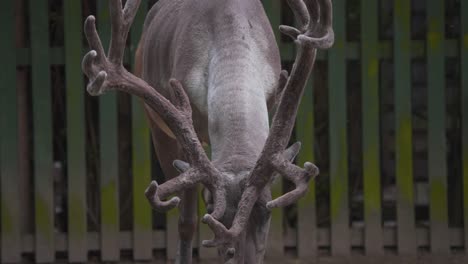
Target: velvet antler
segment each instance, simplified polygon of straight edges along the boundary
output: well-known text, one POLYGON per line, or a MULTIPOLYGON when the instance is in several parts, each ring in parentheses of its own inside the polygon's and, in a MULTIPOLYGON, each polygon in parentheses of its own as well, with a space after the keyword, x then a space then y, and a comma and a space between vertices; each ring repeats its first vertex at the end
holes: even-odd
POLYGON ((147 83, 129 72, 124 68, 122 63, 126 39, 131 25, 140 4, 140 0, 128 0, 123 10, 121 0, 110 0, 110 10, 112 31, 109 52, 106 56, 96 29, 94 16, 89 16, 85 21, 85 33, 92 50, 85 55, 82 64, 82 70, 88 77, 90 81, 86 90, 92 95, 99 95, 110 90, 118 90, 135 95, 143 99, 145 103, 160 115, 173 132, 184 152, 188 162, 175 161, 174 165, 182 174, 160 185, 153 181, 144 193, 155 210, 166 211, 178 205, 180 198, 174 197, 167 201, 162 200, 198 183, 205 185, 214 195, 216 201, 212 215, 216 218, 220 218, 224 213, 226 205, 224 188, 220 188, 220 174, 207 157, 194 129, 192 119, 192 110, 187 96, 180 82, 172 78, 170 85, 175 95, 172 103, 168 100, 147 83))
MULTIPOLYGON (((209 225, 215 234, 215 239, 207 241, 203 241, 203 245, 210 247, 222 245, 231 245, 244 229, 249 218, 252 209, 264 188, 268 185, 275 171, 290 180, 296 185, 295 189, 267 203, 268 208, 284 206, 291 204, 304 195, 308 189, 308 181, 319 173, 318 168, 311 163, 306 162, 303 168, 298 167, 285 158, 283 154, 292 132, 298 108, 305 86, 314 64, 317 48, 324 49, 331 47, 334 41, 334 34, 332 28, 332 5, 330 0, 287 0, 294 13, 299 27, 280 26, 280 31, 294 39, 298 50, 291 74, 288 78, 273 120, 271 128, 263 150, 254 168, 250 174, 248 182, 240 200, 236 214, 231 227, 227 228, 215 218, 208 214, 204 216, 203 221, 209 225)), ((297 144, 294 148, 300 148, 297 144)))
MULTIPOLYGON (((304 163, 304 169, 291 164, 284 153, 292 131, 299 103, 307 80, 313 68, 317 48, 329 48, 333 42, 333 32, 331 27, 332 7, 330 0, 288 0, 299 24, 298 28, 281 25, 280 30, 295 40, 298 50, 293 68, 284 88, 262 153, 250 175, 245 189, 242 195, 232 226, 228 229, 217 220, 223 216, 226 206, 225 194, 219 172, 208 159, 200 143, 193 127, 192 112, 188 98, 180 82, 171 79, 170 85, 174 92, 173 103, 168 100, 147 83, 129 72, 123 67, 122 62, 125 44, 129 29, 141 0, 128 0, 123 10, 121 0, 110 0, 112 30, 111 41, 108 56, 106 56, 95 26, 95 17, 89 16, 85 23, 85 33, 92 50, 85 55, 82 65, 83 71, 90 79, 87 89, 91 95, 99 95, 107 91, 114 90, 124 91, 142 98, 146 104, 159 114, 173 132, 186 155, 187 163, 175 160, 174 165, 182 174, 160 185, 153 181, 147 189, 145 193, 153 208, 164 211, 176 207, 180 200, 176 196, 167 201, 161 200, 199 183, 205 185, 213 195, 214 209, 212 215, 205 215, 203 219, 215 233, 215 239, 202 242, 206 246, 215 246, 223 244, 232 244, 244 229, 254 205, 274 173, 279 173, 295 183, 296 189, 267 203, 268 208, 285 206, 294 202, 306 193, 309 180, 318 174, 318 168, 311 163, 304 163)), ((298 151, 300 144, 295 144, 289 151, 298 151)))

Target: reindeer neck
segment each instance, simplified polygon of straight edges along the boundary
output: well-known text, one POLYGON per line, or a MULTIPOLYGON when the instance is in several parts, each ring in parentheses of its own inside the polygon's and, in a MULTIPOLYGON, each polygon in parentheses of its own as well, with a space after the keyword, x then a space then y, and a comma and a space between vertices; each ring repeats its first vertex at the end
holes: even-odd
POLYGON ((269 131, 269 125, 267 103, 267 95, 271 94, 273 85, 270 71, 266 61, 262 61, 261 54, 256 53, 255 48, 244 40, 231 40, 221 44, 213 53, 209 78, 208 95, 208 121, 210 141, 212 148, 212 159, 215 164, 228 170, 239 170, 252 168, 263 147, 269 131), (267 78, 271 78, 268 84, 267 78))

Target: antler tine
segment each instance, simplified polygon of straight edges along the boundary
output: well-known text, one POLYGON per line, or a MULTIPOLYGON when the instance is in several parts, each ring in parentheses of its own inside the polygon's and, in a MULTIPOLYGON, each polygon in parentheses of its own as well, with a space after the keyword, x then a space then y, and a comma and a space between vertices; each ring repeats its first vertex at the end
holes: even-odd
MULTIPOLYGON (((306 3, 311 19, 307 31, 297 37, 296 43, 298 47, 298 51, 294 65, 283 93, 279 107, 275 114, 269 136, 262 154, 256 167, 263 170, 257 171, 257 174, 252 174, 252 182, 260 187, 265 185, 267 181, 263 175, 271 175, 271 170, 276 171, 296 184, 296 189, 276 199, 267 203, 267 208, 285 206, 294 202, 305 194, 308 189, 308 183, 312 177, 317 176, 319 171, 316 166, 308 162, 304 163, 304 169, 293 164, 280 153, 285 147, 291 135, 298 107, 308 78, 312 70, 315 61, 316 53, 316 48, 329 48, 333 43, 333 31, 331 27, 332 11, 332 5, 330 0, 309 0, 306 3), (320 15, 318 21, 320 26, 315 26, 313 22, 317 20, 318 13, 320 15), (317 38, 311 37, 323 32, 326 34, 317 38), (258 166, 260 161, 267 165, 258 166)), ((292 5, 291 8, 303 8, 303 6, 296 5, 292 5)), ((300 148, 299 144, 296 148, 300 148)))
POLYGON ((111 39, 109 49, 109 61, 116 63, 120 63, 123 57, 125 46, 125 44, 129 30, 137 11, 140 4, 141 0, 128 0, 125 5, 124 9, 122 10, 122 0, 110 0, 109 5, 111 21, 111 39))
POLYGON ((90 47, 92 51, 94 50, 96 54, 93 57, 97 60, 101 60, 106 57, 105 56, 105 52, 103 48, 102 44, 96 29, 95 21, 96 21, 95 17, 91 15, 86 18, 85 22, 84 31, 90 47))
POLYGON ((331 28, 332 26, 332 15, 333 17, 332 10, 332 5, 331 0, 317 0, 320 1, 320 21, 322 22, 321 25, 327 28, 331 28))
POLYGON ((182 149, 189 164, 178 161, 174 162, 174 166, 183 171, 182 174, 160 185, 155 182, 151 183, 145 193, 152 207, 161 211, 166 211, 176 206, 180 200, 177 196, 167 201, 162 200, 187 188, 191 187, 200 182, 206 186, 217 198, 214 216, 220 218, 224 213, 226 205, 225 195, 220 191, 219 171, 213 166, 206 155, 193 127, 192 112, 188 98, 180 82, 173 79, 169 82, 173 94, 171 102, 159 93, 146 82, 127 71, 122 64, 126 39, 131 25, 140 4, 140 0, 128 0, 123 10, 121 0, 110 0, 110 9, 112 28, 109 55, 106 57, 102 44, 96 29, 94 16, 89 16, 85 21, 85 33, 92 50, 85 55, 82 64, 83 72, 89 77, 88 92, 92 95, 99 95, 108 90, 117 90, 129 93, 142 98, 145 103, 161 116, 175 135, 182 149))
POLYGON ((324 49, 330 48, 333 44, 334 40, 334 33, 332 27, 332 5, 331 0, 311 0, 314 1, 319 1, 319 9, 314 12, 319 12, 320 17, 318 23, 315 25, 309 25, 309 29, 305 33, 304 35, 298 37, 298 40, 309 43, 317 48, 324 49))
POLYGON ((237 239, 243 230, 249 218, 253 205, 256 203, 260 193, 263 190, 258 190, 256 186, 251 185, 247 186, 242 195, 239 203, 238 208, 231 227, 228 230, 224 225, 211 215, 207 214, 203 217, 202 221, 209 225, 210 229, 212 229, 214 233, 214 238, 211 240, 206 240, 202 241, 203 246, 208 247, 216 247, 222 245, 233 245, 234 240, 237 239))
POLYGON ((172 198, 168 201, 162 201, 159 196, 158 185, 157 181, 152 181, 145 191, 145 195, 153 209, 158 210, 156 211, 164 212, 169 210, 179 205, 180 199, 179 197, 174 197, 172 198))
MULTIPOLYGON (((270 132, 256 165, 250 174, 246 187, 242 195, 231 227, 227 229, 220 222, 208 215, 203 218, 215 232, 215 239, 208 241, 204 241, 203 245, 212 246, 231 243, 237 238, 244 229, 252 209, 263 190, 270 182, 274 172, 277 172, 295 183, 296 189, 266 204, 268 208, 288 205, 294 202, 305 194, 308 188, 308 183, 310 179, 318 174, 318 168, 311 163, 304 163, 304 169, 292 164, 289 160, 284 158, 283 152, 290 138, 298 108, 306 83, 314 65, 317 48, 328 48, 333 42, 333 31, 331 27, 331 0, 310 0, 305 3, 301 0, 288 0, 302 29, 285 26, 281 26, 280 30, 291 37, 295 38, 298 50, 293 68, 287 81, 271 125, 270 132), (320 12, 319 26, 312 25, 316 20, 320 12), (325 32, 323 36, 315 37, 323 32, 325 32), (304 21, 311 21, 307 25, 304 21)), ((300 145, 296 144, 291 147, 298 149, 300 145)))
POLYGON ((310 14, 309 14, 307 5, 304 1, 300 0, 287 0, 288 4, 291 8, 297 21, 299 30, 300 32, 303 31, 307 30, 307 28, 310 22, 311 18, 310 14))
POLYGON ((296 187, 294 190, 287 193, 271 201, 266 204, 267 208, 271 209, 271 208, 288 206, 296 201, 300 198, 305 195, 308 190, 308 183, 311 179, 319 174, 319 169, 313 164, 309 162, 306 162, 303 169, 291 163, 281 155, 275 155, 272 159, 272 164, 275 170, 282 175, 294 183, 296 187))

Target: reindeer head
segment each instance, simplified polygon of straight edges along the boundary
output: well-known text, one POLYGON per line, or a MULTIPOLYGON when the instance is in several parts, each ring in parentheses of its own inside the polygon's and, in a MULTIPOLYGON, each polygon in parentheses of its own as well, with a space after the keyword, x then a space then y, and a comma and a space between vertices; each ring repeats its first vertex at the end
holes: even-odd
MULTIPOLYGON (((229 238, 226 242, 206 241, 203 242, 205 246, 217 246, 219 254, 226 261, 232 258, 233 263, 261 263, 263 259, 266 248, 270 219, 271 211, 267 204, 271 199, 270 189, 269 186, 274 180, 280 176, 276 171, 270 181, 260 193, 249 215, 244 228, 237 238, 229 238)), ((244 192, 248 186, 250 175, 253 168, 238 170, 237 166, 232 170, 229 166, 228 169, 218 168, 221 172, 224 183, 222 188, 224 189, 226 204, 226 208, 222 217, 218 221, 226 227, 232 227, 233 222, 239 209, 240 202, 244 192)), ((205 222, 210 221, 209 215, 213 213, 214 207, 214 197, 208 189, 204 188, 202 192, 203 199, 206 205, 208 215, 202 220, 205 222)), ((297 142, 281 154, 285 160, 292 161, 299 151, 301 144, 297 142)), ((318 169, 313 166, 310 176, 318 175, 318 169)))
POLYGON ((120 0, 110 0, 112 34, 109 52, 106 56, 96 30, 94 17, 90 16, 85 23, 85 32, 92 51, 85 55, 82 66, 83 70, 90 80, 87 89, 90 94, 98 95, 108 90, 119 90, 133 94, 143 99, 146 104, 159 114, 173 132, 186 156, 186 161, 175 160, 173 165, 180 171, 180 175, 159 185, 154 180, 144 193, 155 210, 166 211, 177 206, 180 200, 178 197, 167 198, 199 183, 203 184, 209 192, 205 199, 210 210, 202 219, 214 231, 214 239, 202 242, 205 247, 217 247, 226 261, 242 263, 247 258, 251 262, 259 262, 263 257, 266 237, 268 232, 270 210, 275 207, 282 207, 293 203, 307 192, 309 180, 318 174, 318 168, 307 161, 302 168, 290 163, 299 150, 300 144, 296 143, 286 150, 287 144, 291 135, 299 103, 306 83, 314 64, 317 48, 327 48, 332 45, 334 37, 331 26, 332 14, 331 0, 287 0, 297 19, 298 27, 281 26, 280 31, 289 36, 295 41, 298 51, 290 77, 283 71, 280 80, 280 98, 265 145, 257 161, 245 170, 230 170, 212 163, 204 151, 192 125, 192 112, 189 100, 180 82, 171 79, 173 100, 169 101, 146 82, 130 73, 122 65, 123 53, 128 32, 139 5, 139 0, 127 0, 124 10, 120 0), (295 189, 273 200, 268 187, 275 174, 284 176, 295 184, 295 189))

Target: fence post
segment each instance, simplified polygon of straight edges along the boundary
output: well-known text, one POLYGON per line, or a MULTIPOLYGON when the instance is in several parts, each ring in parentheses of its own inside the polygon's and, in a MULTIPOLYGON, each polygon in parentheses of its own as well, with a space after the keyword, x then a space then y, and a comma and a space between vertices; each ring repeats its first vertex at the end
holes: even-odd
POLYGON ((348 163, 347 120, 346 76, 346 1, 334 1, 334 15, 333 26, 335 33, 335 43, 333 47, 329 52, 328 67, 329 101, 330 173, 330 204, 331 226, 331 251, 333 256, 348 256, 350 252, 349 210, 348 163))
POLYGON ((361 71, 362 80, 362 134, 363 166, 364 211, 365 229, 365 251, 367 255, 381 255, 383 252, 383 244, 381 218, 381 191, 380 143, 379 90, 379 71, 380 65, 378 47, 378 1, 372 0, 362 0, 360 4, 361 8, 361 71))
POLYGON ((45 0, 29 1, 29 7, 31 42, 32 83, 34 143, 34 178, 35 194, 34 198, 35 210, 35 244, 36 262, 41 263, 55 261, 54 217, 53 196, 53 162, 51 93, 49 49, 48 1, 45 0))
MULTIPOLYGON (((310 181, 308 193, 298 201, 297 215, 298 213, 297 234, 297 241, 298 257, 303 260, 314 261, 317 256, 317 233, 316 204, 315 179, 310 181)), ((299 154, 298 159, 298 165, 302 166, 306 161, 314 162, 315 158, 314 152, 315 142, 314 98, 313 71, 307 83, 297 117, 296 126, 296 136, 297 140, 302 142, 302 149, 299 154)))
MULTIPOLYGON (((133 194, 133 256, 134 260, 152 260, 152 211, 144 195, 144 191, 151 180, 151 153, 152 149, 150 143, 150 132, 143 107, 143 102, 138 98, 132 95, 132 158, 133 194)), ((145 17, 147 13, 148 4, 148 0, 142 0, 131 31, 131 43, 130 50, 133 67, 133 72, 135 72, 135 54, 140 38, 145 17)))
POLYGON ((395 34, 393 43, 394 45, 394 89, 395 93, 394 97, 395 111, 395 143, 397 200, 397 245, 399 254, 410 255, 415 256, 417 247, 416 242, 415 217, 414 196, 412 142, 411 83, 411 66, 410 62, 411 40, 410 32, 411 6, 411 2, 404 0, 395 0, 394 5, 394 26, 395 34))
POLYGON ((446 160, 447 156, 446 145, 445 104, 445 32, 444 34, 445 1, 431 0, 427 0, 427 20, 428 24, 427 33, 427 58, 428 80, 427 78, 428 96, 427 106, 428 112, 428 166, 430 194, 430 238, 431 252, 434 254, 448 254, 450 248, 448 243, 449 239, 447 199, 447 169, 446 160))
POLYGON ((463 164, 463 171, 464 215, 464 242, 465 253, 468 259, 468 74, 465 73, 468 72, 468 1, 461 1, 461 26, 460 43, 461 71, 462 101, 462 128, 463 156, 462 160, 463 164))
MULTIPOLYGON (((120 224, 118 188, 118 139, 117 135, 118 131, 117 114, 117 96, 116 91, 100 95, 99 104, 100 125, 99 129, 100 139, 100 200, 101 222, 101 256, 103 261, 117 261, 120 259, 119 236, 120 224)), ((110 38, 110 21, 108 4, 110 0, 97 0, 98 23, 99 31, 104 48, 107 52, 110 38)))
POLYGON ((85 122, 84 95, 85 91, 83 79, 83 74, 81 70, 82 40, 82 22, 81 1, 71 0, 64 0, 64 7, 65 61, 67 116, 67 156, 68 198, 68 260, 71 262, 86 262, 87 258, 87 225, 86 184, 85 135, 85 122))
POLYGON ((2 52, 2 63, 0 63, 0 79, 2 85, 0 99, 0 185, 1 189, 0 194, 1 232, 0 237, 1 257, 0 262, 5 263, 12 263, 21 261, 20 201, 22 195, 19 188, 18 161, 18 120, 16 84, 16 60, 14 50, 15 50, 14 1, 6 1, 0 10, 0 45, 0 49, 2 52))

